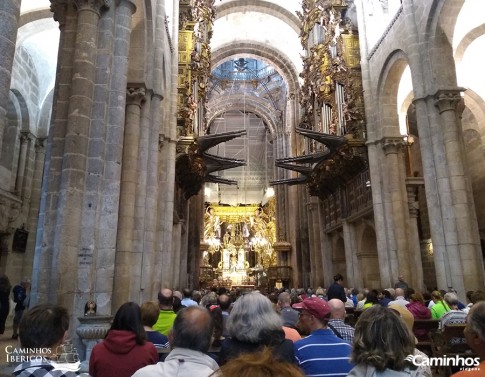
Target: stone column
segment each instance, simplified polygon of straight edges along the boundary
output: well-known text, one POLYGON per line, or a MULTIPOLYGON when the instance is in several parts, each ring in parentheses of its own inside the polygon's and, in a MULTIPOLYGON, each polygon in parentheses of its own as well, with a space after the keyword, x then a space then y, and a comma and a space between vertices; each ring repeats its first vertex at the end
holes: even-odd
POLYGON ((424 183, 421 178, 408 178, 406 188, 407 189, 409 217, 408 223, 409 235, 409 242, 410 248, 409 252, 412 269, 409 282, 414 289, 424 291, 423 266, 422 261, 417 219, 419 214, 419 204, 416 199, 418 187, 424 183))
POLYGON ((137 189, 135 209, 135 220, 136 224, 134 250, 143 253, 142 257, 143 261, 141 266, 139 266, 141 274, 140 281, 140 293, 138 302, 142 302, 153 299, 150 288, 153 265, 152 261, 154 250, 154 246, 153 242, 154 236, 153 227, 151 215, 152 211, 148 210, 154 206, 146 203, 152 190, 148 185, 149 173, 149 165, 148 165, 150 149, 150 127, 151 93, 149 92, 145 95, 145 99, 141 105, 140 134, 140 144, 138 158, 138 174, 137 189))
POLYGON ((450 267, 452 287, 462 293, 484 283, 484 273, 476 214, 471 184, 465 165, 466 161, 461 123, 459 119, 463 110, 463 99, 461 95, 463 88, 451 88, 438 91, 435 95, 435 104, 439 112, 439 120, 442 126, 443 142, 449 182, 449 202, 442 202, 443 220, 449 231, 445 232, 446 249, 450 267))
POLYGON ((344 220, 342 229, 345 249, 346 267, 346 275, 345 277, 346 281, 345 283, 347 287, 361 288, 365 286, 364 285, 362 270, 360 266, 360 261, 361 253, 356 246, 355 225, 348 222, 344 220))
POLYGON ((389 253, 389 261, 393 275, 397 277, 400 273, 408 279, 411 275, 411 268, 408 257, 407 230, 406 224, 407 210, 404 203, 407 203, 407 197, 403 196, 404 181, 401 169, 402 165, 400 159, 402 151, 403 141, 402 137, 387 137, 383 139, 383 149, 385 154, 386 174, 387 178, 385 188, 386 192, 389 197, 390 206, 387 211, 387 225, 389 253))
POLYGON ((121 178, 119 213, 116 248, 115 269, 116 273, 114 277, 113 308, 118 308, 126 301, 127 295, 132 301, 139 290, 141 260, 142 253, 134 251, 135 212, 136 192, 138 177, 138 158, 140 139, 140 120, 142 103, 145 99, 145 89, 138 87, 129 87, 126 96, 126 110, 121 178))
POLYGON ((23 184, 25 177, 25 172, 27 161, 27 155, 32 135, 28 132, 21 132, 20 137, 20 142, 19 159, 17 167, 17 174, 15 184, 15 191, 22 199, 24 195, 23 190, 23 184))
POLYGON ((60 184, 65 135, 66 131, 72 72, 72 64, 76 35, 76 23, 77 15, 72 6, 61 0, 51 0, 51 9, 54 14, 54 19, 59 22, 60 35, 56 76, 51 122, 45 152, 45 164, 43 172, 40 207, 39 205, 38 225, 36 237, 32 279, 31 298, 30 304, 34 305, 40 302, 55 301, 55 293, 50 287, 51 282, 50 277, 54 253, 53 246, 56 233, 57 205, 60 184))
POLYGON ((315 288, 323 283, 324 276, 322 276, 322 254, 324 251, 321 244, 321 235, 323 228, 320 223, 319 210, 319 197, 311 196, 307 204, 308 208, 309 222, 310 246, 311 266, 311 285, 315 288))
POLYGON ((9 95, 11 80, 11 76, 15 52, 18 22, 20 14, 20 6, 21 0, 2 0, 0 3, 0 54, 2 58, 0 60, 0 153, 1 155, 3 135, 6 125, 6 120, 7 108, 9 101, 9 95))

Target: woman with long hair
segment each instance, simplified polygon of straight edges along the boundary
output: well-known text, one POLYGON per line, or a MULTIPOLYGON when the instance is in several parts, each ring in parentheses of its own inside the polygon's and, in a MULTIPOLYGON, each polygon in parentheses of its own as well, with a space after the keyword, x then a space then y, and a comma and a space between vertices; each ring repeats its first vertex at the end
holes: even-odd
POLYGON ((402 319, 392 310, 378 305, 374 305, 363 312, 356 323, 351 361, 356 365, 349 374, 349 376, 373 376, 379 373, 384 376, 422 376, 421 372, 409 360, 414 357, 414 340, 402 319))
POLYGON ((115 315, 113 322, 104 340, 93 348, 89 363, 89 374, 93 377, 130 377, 139 369, 147 365, 158 363, 158 354, 156 348, 151 342, 147 342, 144 328, 141 319, 141 311, 139 305, 133 302, 129 302, 124 304, 120 307, 115 315))

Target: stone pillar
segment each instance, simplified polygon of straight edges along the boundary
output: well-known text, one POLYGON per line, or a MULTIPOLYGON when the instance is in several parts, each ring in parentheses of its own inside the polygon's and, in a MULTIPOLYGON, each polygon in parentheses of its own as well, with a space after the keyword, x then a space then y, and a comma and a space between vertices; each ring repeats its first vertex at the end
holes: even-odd
POLYGON ((402 137, 387 137, 383 139, 383 149, 385 154, 386 178, 384 187, 389 198, 389 206, 387 211, 387 225, 389 253, 389 258, 388 263, 390 263, 393 276, 403 275, 408 280, 411 275, 411 268, 408 257, 407 223, 406 219, 408 211, 405 205, 407 198, 403 189, 404 185, 403 173, 401 169, 402 165, 401 160, 403 141, 402 137))
POLYGON ((0 153, 1 155, 3 135, 6 125, 7 108, 9 101, 9 95, 11 80, 11 74, 13 65, 17 35, 17 30, 20 13, 20 6, 21 0, 2 0, 0 3, 0 54, 2 58, 0 60, 0 153))
POLYGON ((412 269, 411 270, 411 274, 409 282, 414 289, 424 291, 423 267, 418 229, 418 222, 417 222, 419 211, 419 204, 416 197, 418 188, 420 185, 424 184, 422 178, 408 178, 406 184, 408 199, 408 205, 409 215, 408 226, 409 236, 408 236, 410 248, 409 252, 412 269))
POLYGON ((27 161, 27 155, 32 135, 28 132, 21 132, 20 137, 20 141, 19 160, 17 168, 17 172, 15 184, 15 190, 16 194, 22 198, 24 197, 23 188, 23 184, 25 177, 25 172, 27 161))
POLYGON ((154 241, 153 220, 152 211, 149 210, 155 206, 147 201, 150 196, 152 189, 148 184, 149 180, 149 171, 153 170, 148 165, 150 149, 150 144, 151 94, 150 92, 145 95, 145 99, 141 104, 140 135, 140 144, 138 156, 138 175, 136 195, 135 214, 135 220, 136 226, 133 245, 135 252, 142 252, 142 264, 139 266, 141 274, 140 279, 140 293, 138 302, 142 302, 153 299, 150 285, 153 267, 152 261, 154 250, 154 241))
POLYGON ((360 261, 361 253, 358 249, 356 245, 355 225, 350 223, 344 220, 342 226, 345 249, 346 267, 346 280, 345 285, 349 288, 351 287, 356 288, 360 288, 364 287, 364 282, 363 277, 362 270, 360 266, 360 261))
POLYGON ((316 288, 318 286, 323 284, 324 277, 322 273, 322 255, 324 251, 321 244, 321 235, 323 228, 320 223, 319 198, 315 196, 310 196, 308 204, 309 225, 310 243, 311 269, 311 286, 316 288))
POLYGON ((446 250, 450 268, 452 287, 462 293, 484 284, 484 272, 476 214, 471 184, 465 165, 466 160, 460 116, 463 109, 463 99, 461 95, 463 88, 452 88, 438 91, 435 95, 435 104, 439 112, 439 121, 442 127, 444 150, 449 182, 449 201, 442 202, 443 220, 448 229, 445 233, 446 250))
POLYGON ((134 252, 134 233, 137 226, 135 222, 135 208, 138 177, 138 159, 140 139, 140 121, 142 103, 145 99, 145 89, 138 87, 129 87, 126 96, 126 110, 121 178, 119 213, 116 248, 115 269, 116 273, 114 277, 113 308, 118 308, 126 301, 127 297, 132 300, 138 292, 141 272, 140 268, 142 264, 142 252, 134 252))

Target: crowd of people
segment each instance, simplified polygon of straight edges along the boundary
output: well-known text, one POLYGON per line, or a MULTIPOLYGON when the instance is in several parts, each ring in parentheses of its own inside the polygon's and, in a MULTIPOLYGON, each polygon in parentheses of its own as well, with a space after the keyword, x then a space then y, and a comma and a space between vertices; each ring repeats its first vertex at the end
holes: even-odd
MULTIPOLYGON (((420 361, 429 357, 415 348, 419 338, 427 335, 413 331, 414 321, 420 319, 440 319, 441 328, 453 323, 466 323, 464 334, 472 356, 480 358, 481 365, 456 373, 460 376, 485 376, 485 291, 467 292, 468 304, 461 303, 454 292, 416 292, 400 277, 394 287, 381 290, 357 290, 344 288, 342 275, 337 274, 330 288, 278 290, 269 294, 258 291, 241 291, 218 287, 203 292, 186 289, 181 292, 162 287, 158 295, 158 302, 125 303, 118 309, 106 337, 93 348, 89 362, 89 374, 93 377, 162 377, 309 376, 432 376, 430 364, 413 362, 418 355, 420 361), (359 314, 357 322, 348 321, 349 310, 359 314)), ((36 349, 53 349, 62 344, 67 333, 67 311, 54 305, 39 305, 26 312, 20 322, 19 333, 21 346, 36 349)), ((21 377, 34 376, 75 376, 78 371, 64 369, 53 357, 43 354, 41 361, 22 363, 16 369, 14 374, 21 377)))

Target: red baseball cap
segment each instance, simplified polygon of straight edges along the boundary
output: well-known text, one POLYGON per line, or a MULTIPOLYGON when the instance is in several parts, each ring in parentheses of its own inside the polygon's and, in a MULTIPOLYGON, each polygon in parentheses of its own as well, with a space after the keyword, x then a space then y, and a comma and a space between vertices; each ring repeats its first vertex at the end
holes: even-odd
POLYGON ((326 300, 316 297, 305 298, 302 302, 291 305, 295 310, 305 310, 316 318, 320 320, 324 320, 330 318, 331 309, 326 300))

